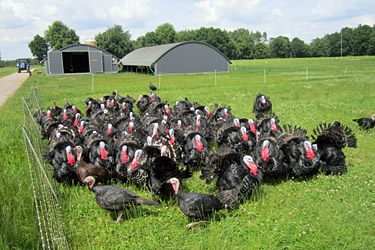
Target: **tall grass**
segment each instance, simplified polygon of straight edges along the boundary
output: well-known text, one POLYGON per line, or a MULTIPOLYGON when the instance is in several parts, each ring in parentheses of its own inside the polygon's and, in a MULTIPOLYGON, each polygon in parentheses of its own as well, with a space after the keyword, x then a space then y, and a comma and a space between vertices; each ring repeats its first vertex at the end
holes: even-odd
MULTIPOLYGON (((375 57, 362 57, 358 58, 278 59, 243 61, 235 61, 231 68, 235 72, 216 74, 216 87, 214 74, 180 75, 161 76, 159 96, 173 105, 175 101, 188 97, 190 101, 195 101, 213 108, 215 103, 230 105, 233 114, 239 117, 255 118, 251 112, 254 98, 259 92, 270 96, 274 110, 283 124, 287 123, 300 126, 311 132, 321 122, 340 121, 354 130, 358 140, 358 149, 345 149, 348 173, 342 176, 328 176, 321 174, 310 178, 286 179, 265 183, 256 195, 243 203, 237 211, 221 211, 193 229, 184 228, 191 220, 179 211, 176 200, 163 202, 160 208, 138 207, 128 212, 120 225, 113 223, 117 215, 99 208, 91 191, 85 185, 70 186, 60 185, 60 198, 70 243, 74 249, 252 249, 260 248, 269 249, 371 249, 375 244, 375 216, 374 147, 375 131, 363 131, 353 122, 352 118, 367 117, 374 113, 375 93, 375 57)), ((31 86, 39 82, 39 96, 43 108, 51 107, 54 99, 62 107, 64 97, 84 111, 83 100, 89 96, 96 98, 106 95, 117 89, 121 95, 137 96, 148 92, 148 78, 158 87, 159 77, 127 73, 123 74, 95 74, 92 93, 92 75, 56 76, 33 75, 21 88, 12 99, 8 100, 0 109, 1 140, 0 197, 1 204, 0 217, 0 246, 5 249, 31 249, 40 247, 27 167, 24 153, 22 136, 19 128, 23 121, 22 114, 21 96, 28 96, 31 86)), ((206 186, 196 172, 192 178, 183 183, 183 191, 212 193, 215 189, 213 184, 206 186)), ((133 191, 146 198, 152 198, 148 189, 128 186, 133 191)))

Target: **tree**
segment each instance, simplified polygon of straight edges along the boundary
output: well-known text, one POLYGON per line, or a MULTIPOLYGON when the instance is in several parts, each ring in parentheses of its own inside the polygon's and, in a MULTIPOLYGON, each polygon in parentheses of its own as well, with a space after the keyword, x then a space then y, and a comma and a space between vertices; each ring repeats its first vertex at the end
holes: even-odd
POLYGON ((294 57, 310 57, 311 55, 310 49, 308 45, 302 40, 296 37, 294 37, 290 44, 292 52, 294 57))
POLYGON ((235 58, 242 59, 248 59, 252 58, 255 48, 255 43, 253 37, 250 33, 249 30, 243 28, 239 28, 239 29, 229 32, 229 34, 232 38, 234 42, 237 49, 238 56, 235 58))
POLYGON ((38 57, 36 58, 40 61, 44 59, 47 55, 48 47, 46 40, 42 37, 37 34, 37 35, 34 36, 34 38, 28 45, 33 56, 38 57))
POLYGON ((254 56, 252 56, 256 59, 264 59, 269 57, 270 52, 269 47, 266 43, 260 42, 255 45, 255 49, 254 56))
POLYGON ((358 27, 354 29, 354 45, 357 50, 357 51, 356 55, 360 55, 358 56, 364 55, 368 55, 370 43, 370 39, 372 34, 373 34, 373 29, 368 25, 359 25, 358 27))
POLYGON ((292 56, 292 52, 290 46, 289 37, 279 36, 278 37, 270 39, 270 47, 271 57, 276 58, 287 58, 292 56))
POLYGON ((176 32, 173 26, 174 25, 168 24, 170 23, 165 23, 165 24, 158 26, 155 31, 155 35, 156 41, 158 45, 164 44, 175 43, 176 36, 176 32))
POLYGON ((196 31, 194 30, 184 30, 176 33, 176 42, 180 42, 187 41, 197 40, 196 35, 196 31))
POLYGON ((330 55, 330 50, 328 41, 325 39, 316 38, 315 40, 314 38, 310 45, 311 46, 312 56, 317 57, 326 57, 330 55))
POLYGON ((48 28, 44 33, 45 35, 44 39, 45 39, 49 47, 50 48, 54 50, 58 50, 68 45, 74 44, 78 44, 79 42, 79 37, 76 35, 75 30, 71 29, 68 28, 65 24, 60 21, 54 21, 48 28))
POLYGON ((131 37, 129 31, 124 32, 121 25, 114 25, 113 27, 109 28, 105 31, 102 33, 97 34, 95 37, 98 47, 111 53, 116 56, 116 57, 121 58, 123 57, 134 49, 134 46, 130 39, 131 37))

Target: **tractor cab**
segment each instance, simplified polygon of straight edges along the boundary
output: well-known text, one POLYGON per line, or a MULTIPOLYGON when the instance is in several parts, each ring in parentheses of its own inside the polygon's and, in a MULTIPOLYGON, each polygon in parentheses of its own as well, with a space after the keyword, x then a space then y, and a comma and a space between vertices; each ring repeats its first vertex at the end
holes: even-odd
POLYGON ((31 73, 30 68, 30 59, 28 58, 20 58, 16 60, 18 73, 22 73, 20 72, 25 71, 30 74, 31 73))

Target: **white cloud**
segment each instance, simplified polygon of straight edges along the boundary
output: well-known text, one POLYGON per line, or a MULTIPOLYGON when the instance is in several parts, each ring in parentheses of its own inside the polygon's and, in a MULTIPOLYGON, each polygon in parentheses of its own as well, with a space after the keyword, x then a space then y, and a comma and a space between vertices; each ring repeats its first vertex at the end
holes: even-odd
POLYGON ((282 12, 280 8, 276 8, 272 9, 272 14, 275 16, 281 17, 282 16, 282 12))
POLYGON ((193 12, 193 16, 194 16, 196 20, 204 20, 203 24, 211 25, 218 22, 222 22, 231 18, 236 19, 248 18, 254 11, 257 5, 259 4, 260 0, 226 0, 228 1, 222 0, 202 0, 195 4, 198 9, 193 12))

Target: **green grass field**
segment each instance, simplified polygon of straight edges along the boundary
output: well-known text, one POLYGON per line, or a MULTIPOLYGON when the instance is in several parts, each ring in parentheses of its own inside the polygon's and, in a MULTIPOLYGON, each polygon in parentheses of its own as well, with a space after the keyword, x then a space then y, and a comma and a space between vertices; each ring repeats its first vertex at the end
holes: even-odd
MULTIPOLYGON (((375 176, 374 171, 375 153, 375 130, 363 131, 353 122, 352 118, 369 117, 375 112, 375 57, 370 57, 350 58, 279 59, 242 61, 234 61, 230 73, 217 73, 215 87, 215 74, 179 75, 160 76, 161 90, 156 93, 172 105, 177 101, 185 98, 213 108, 215 103, 230 105, 234 115, 240 118, 255 118, 251 111, 254 98, 260 92, 270 97, 274 110, 282 124, 298 125, 308 130, 310 135, 315 127, 322 122, 339 121, 353 129, 357 137, 359 147, 345 149, 348 173, 342 176, 327 176, 322 174, 306 179, 283 179, 274 183, 266 182, 257 194, 243 203, 236 212, 221 211, 204 223, 191 229, 184 228, 191 221, 179 209, 175 200, 162 203, 162 207, 139 207, 130 211, 120 225, 115 223, 116 214, 98 208, 93 193, 85 186, 66 186, 58 184, 67 237, 72 249, 373 249, 375 245, 375 176)), ((85 106, 82 101, 89 96, 96 98, 106 95, 117 89, 122 96, 130 95, 135 98, 139 95, 148 93, 148 80, 159 86, 159 77, 129 73, 119 74, 95 74, 92 93, 92 75, 56 76, 33 75, 0 109, 0 175, 0 249, 28 249, 41 248, 22 134, 20 127, 23 121, 21 96, 29 96, 31 87, 39 83, 39 95, 42 108, 52 107, 52 101, 56 100, 58 105, 62 106, 64 97, 84 111, 85 106)), ((192 178, 184 182, 182 191, 210 193, 214 192, 214 183, 207 187, 196 172, 192 178)), ((151 199, 151 194, 148 190, 129 186, 128 188, 142 196, 151 199)))
POLYGON ((2 77, 10 74, 18 72, 17 71, 17 70, 16 66, 8 66, 0 68, 0 77, 2 77))

